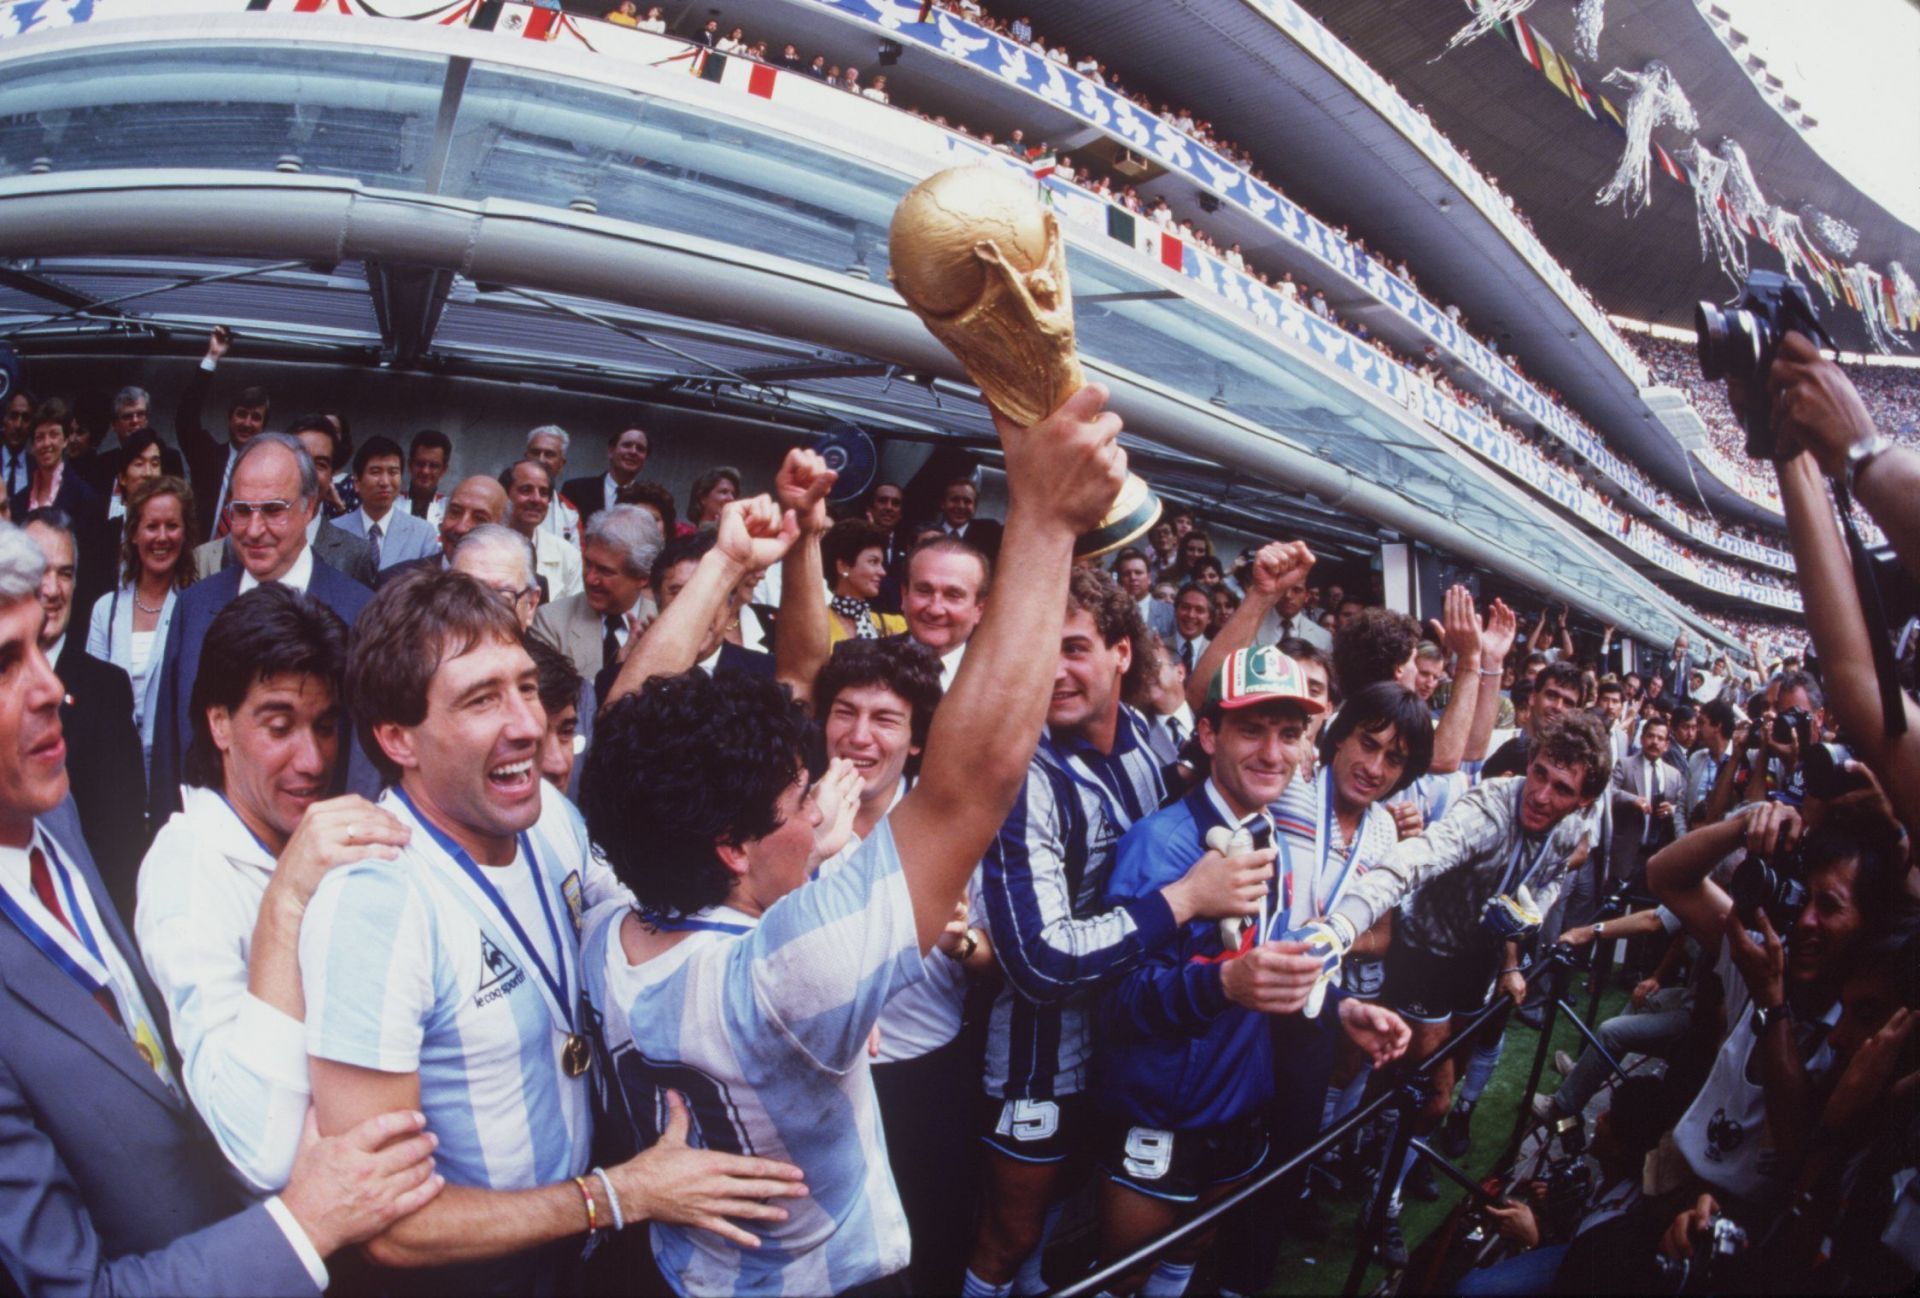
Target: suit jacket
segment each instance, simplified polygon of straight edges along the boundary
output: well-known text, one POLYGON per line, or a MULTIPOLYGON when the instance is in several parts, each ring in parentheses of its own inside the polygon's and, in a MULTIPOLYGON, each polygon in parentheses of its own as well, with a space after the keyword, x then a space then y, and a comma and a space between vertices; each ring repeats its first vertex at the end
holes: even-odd
MULTIPOLYGON (((221 1155, 190 1105, 166 1087, 84 989, 48 959, 12 922, 0 917, 0 1185, 0 1261, 13 1283, 29 1295, 136 1294, 315 1294, 316 1288, 292 1246, 263 1205, 247 1205, 221 1155)), ((39 819, 94 898, 107 931, 101 937, 118 945, 152 1014, 164 1016, 165 1004, 151 984, 86 850, 74 804, 70 799, 39 819)))
POLYGON ((1651 854, 1686 833, 1685 776, 1665 760, 1649 763, 1643 754, 1636 752, 1614 767, 1612 792, 1613 832, 1609 860, 1611 876, 1616 880, 1633 878, 1651 854), (1647 819, 1636 804, 1636 800, 1647 795, 1650 765, 1657 778, 1660 796, 1674 807, 1671 821, 1655 821, 1650 835, 1646 835, 1647 819))
POLYGON ((983 552, 992 560, 997 562, 1004 526, 997 520, 976 517, 961 531, 960 538, 983 552))
MULTIPOLYGON (((89 609, 96 598, 115 584, 119 568, 117 553, 118 527, 107 519, 105 499, 86 482, 83 472, 70 463, 65 469, 52 505, 69 515, 75 528, 76 579, 73 603, 76 608, 89 609)), ((30 482, 9 499, 10 518, 20 526, 29 512, 30 482)))
MULTIPOLYGON (((382 523, 381 569, 428 556, 439 556, 442 552, 437 528, 396 504, 382 523)), ((371 565, 371 543, 367 540, 364 513, 356 510, 322 526, 322 535, 330 529, 359 542, 371 565)), ((371 575, 364 580, 371 586, 373 579, 371 575)))
MULTIPOLYGON (((329 521, 322 520, 311 545, 315 558, 370 589, 377 583, 370 549, 365 541, 329 521)), ((236 556, 225 538, 214 538, 195 548, 194 557, 198 578, 204 579, 238 565, 236 556)))
POLYGON ((542 606, 536 615, 535 627, 572 661, 584 680, 592 681, 602 670, 605 627, 602 617, 591 609, 584 592, 542 606))
MULTIPOLYGON (((196 583, 180 595, 168 631, 154 732, 148 805, 150 822, 157 826, 181 806, 180 788, 186 750, 192 736, 189 707, 206 634, 215 616, 238 596, 243 569, 236 564, 196 583)), ((373 596, 366 587, 323 563, 314 563, 307 593, 328 606, 350 626, 373 596)), ((343 748, 348 758, 335 778, 335 794, 343 788, 373 799, 382 786, 377 771, 355 740, 350 722, 343 718, 343 748)))
MULTIPOLYGON (((100 450, 90 459, 86 476, 90 486, 105 499, 112 497, 115 482, 125 466, 127 455, 124 443, 100 450)), ((184 461, 178 450, 162 441, 160 446, 162 475, 186 478, 184 461)))
POLYGON ((218 522, 215 512, 225 477, 230 447, 225 437, 217 438, 200 423, 201 415, 212 384, 213 372, 197 365, 182 390, 175 416, 175 438, 186 466, 196 505, 197 525, 193 540, 196 544, 211 537, 218 522))
POLYGON ((1175 612, 1173 604, 1167 600, 1149 598, 1144 601, 1135 601, 1141 609, 1143 621, 1150 632, 1164 640, 1170 641, 1175 636, 1175 612))
POLYGON ((55 669, 68 695, 59 711, 68 748, 67 761, 72 795, 85 830, 86 842, 106 882, 111 899, 123 915, 132 913, 135 879, 148 842, 144 818, 134 810, 146 806, 145 766, 138 732, 133 723, 132 684, 126 670, 88 654, 71 627, 55 669))
POLYGON ((592 515, 617 503, 606 495, 606 474, 567 480, 561 488, 561 495, 575 506, 579 514, 580 523, 583 528, 592 515))

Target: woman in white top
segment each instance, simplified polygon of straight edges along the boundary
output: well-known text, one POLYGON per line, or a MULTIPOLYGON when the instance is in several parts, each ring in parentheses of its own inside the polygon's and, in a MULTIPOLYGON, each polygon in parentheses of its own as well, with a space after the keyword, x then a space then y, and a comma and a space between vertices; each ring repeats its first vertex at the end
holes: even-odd
POLYGON ((114 481, 112 495, 108 503, 109 520, 122 518, 125 513, 125 503, 138 483, 160 477, 163 471, 161 436, 149 428, 134 433, 125 440, 125 457, 122 468, 114 481))
POLYGON ((732 55, 744 55, 747 51, 747 45, 744 39, 743 27, 735 27, 728 35, 719 42, 716 48, 721 53, 732 55))
POLYGON ((178 477, 161 476, 136 482, 127 496, 121 555, 121 580, 117 588, 95 601, 91 612, 86 648, 88 654, 124 668, 132 680, 136 723, 141 735, 143 755, 150 762, 162 657, 177 592, 192 582, 196 573, 188 540, 194 529, 192 490, 178 477))

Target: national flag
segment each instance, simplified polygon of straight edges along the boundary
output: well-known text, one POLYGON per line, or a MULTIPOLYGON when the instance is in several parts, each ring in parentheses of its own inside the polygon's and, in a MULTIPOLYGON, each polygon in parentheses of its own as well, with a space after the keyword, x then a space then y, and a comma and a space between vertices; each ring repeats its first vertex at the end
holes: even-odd
POLYGON ((717 84, 722 81, 724 69, 728 61, 728 56, 712 50, 701 49, 690 66, 691 75, 717 84))
POLYGON ((1162 264, 1175 271, 1184 271, 1183 243, 1178 237, 1168 233, 1162 233, 1159 256, 1162 264))
POLYGON ((1137 220, 1131 212, 1117 205, 1107 207, 1107 231, 1110 237, 1129 246, 1137 246, 1137 220))
POLYGON ((775 68, 764 64, 755 63, 750 70, 748 86, 748 92, 752 95, 768 99, 772 98, 777 72, 775 68))
POLYGON ((1515 45, 1526 60, 1537 69, 1541 69, 1542 63, 1536 36, 1520 17, 1511 19, 1512 37, 1515 45))
POLYGON ((1537 65, 1552 85, 1564 95, 1570 93, 1561 70, 1561 57, 1544 36, 1536 32, 1532 33, 1538 57, 1537 65))
POLYGON ((1052 149, 1044 149, 1030 160, 1029 165, 1035 180, 1043 180, 1053 175, 1057 167, 1057 152, 1052 149))
POLYGON ((1592 119, 1597 116, 1591 97, 1577 71, 1570 62, 1563 57, 1562 64, 1571 96, 1576 104, 1592 119))

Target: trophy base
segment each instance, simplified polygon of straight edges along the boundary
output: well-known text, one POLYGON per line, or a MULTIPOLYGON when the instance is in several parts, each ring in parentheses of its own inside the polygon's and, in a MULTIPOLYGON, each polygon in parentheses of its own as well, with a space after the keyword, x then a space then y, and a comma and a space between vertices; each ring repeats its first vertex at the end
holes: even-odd
POLYGON ((1078 538, 1073 551, 1077 559, 1095 558, 1125 547, 1146 534, 1160 518, 1164 505, 1140 476, 1129 474, 1111 510, 1096 529, 1078 538))

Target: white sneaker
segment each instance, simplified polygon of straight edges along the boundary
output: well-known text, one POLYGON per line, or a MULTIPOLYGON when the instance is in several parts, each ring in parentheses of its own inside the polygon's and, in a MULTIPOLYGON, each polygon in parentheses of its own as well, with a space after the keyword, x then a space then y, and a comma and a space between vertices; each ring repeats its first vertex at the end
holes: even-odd
POLYGON ((1542 1094, 1536 1094, 1531 1101, 1531 1110, 1535 1119, 1544 1123, 1549 1123, 1561 1116, 1556 1108, 1550 1095, 1542 1094))
POLYGON ((1576 1065, 1576 1060, 1565 1050, 1556 1050, 1553 1060, 1553 1068, 1563 1077, 1570 1076, 1576 1065))

